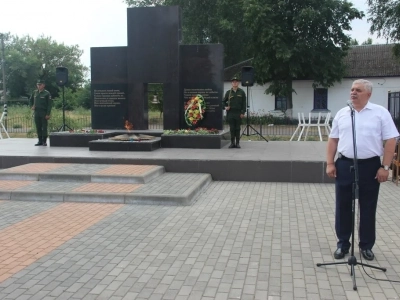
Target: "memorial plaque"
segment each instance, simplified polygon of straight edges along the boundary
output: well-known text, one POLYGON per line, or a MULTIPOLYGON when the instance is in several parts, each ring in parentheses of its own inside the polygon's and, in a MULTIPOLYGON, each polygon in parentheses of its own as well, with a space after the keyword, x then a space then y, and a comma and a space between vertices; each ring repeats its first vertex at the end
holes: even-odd
POLYGON ((124 129, 125 121, 129 119, 127 107, 127 85, 119 84, 92 84, 92 129, 124 129))
POLYGON ((127 88, 127 51, 126 47, 101 47, 97 48, 91 48, 91 82, 92 104, 91 108, 92 124, 92 129, 124 129, 125 120, 129 119, 128 109, 127 88))
POLYGON ((215 128, 221 130, 223 129, 222 107, 223 89, 223 46, 219 44, 215 45, 181 45, 181 55, 180 66, 181 76, 181 89, 180 93, 181 103, 181 121, 180 128, 184 128, 188 127, 184 119, 184 106, 187 101, 198 94, 202 95, 206 103, 206 111, 203 119, 195 127, 215 128))

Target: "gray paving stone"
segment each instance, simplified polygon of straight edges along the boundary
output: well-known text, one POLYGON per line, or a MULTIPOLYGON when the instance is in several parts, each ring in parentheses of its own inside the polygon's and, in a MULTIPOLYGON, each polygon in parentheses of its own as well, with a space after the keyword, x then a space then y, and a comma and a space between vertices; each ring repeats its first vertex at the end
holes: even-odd
POLYGON ((47 202, 40 206, 36 203, 16 202, 7 202, 6 206, 0 204, 0 230, 24 220, 37 214, 52 208, 58 204, 47 202))
MULTIPOLYGON (((394 283, 379 283, 365 276, 361 268, 356 267, 356 274, 359 290, 353 294, 351 280, 347 266, 317 268, 315 262, 332 262, 332 250, 335 246, 333 185, 270 183, 212 182, 194 205, 187 207, 128 205, 83 232, 16 275, 13 281, 0 282, 0 298, 10 297, 14 291, 25 291, 15 298, 27 299, 39 294, 46 297, 77 299, 83 296, 85 300, 106 297, 118 299, 203 299, 269 299, 334 299, 353 299, 353 295, 358 295, 358 299, 392 299, 400 290, 394 283)), ((374 249, 378 259, 372 264, 385 265, 388 269, 387 273, 373 272, 374 276, 380 278, 398 278, 400 259, 397 252, 398 248, 391 245, 400 243, 399 212, 396 186, 389 183, 382 184, 377 219, 377 243, 374 249)), ((5 216, 1 210, 0 216, 8 219, 13 224, 13 209, 9 209, 5 216)), ((1 204, 1 209, 10 205, 29 203, 8 201, 1 204)), ((44 210, 46 203, 36 203, 39 212, 44 210)))

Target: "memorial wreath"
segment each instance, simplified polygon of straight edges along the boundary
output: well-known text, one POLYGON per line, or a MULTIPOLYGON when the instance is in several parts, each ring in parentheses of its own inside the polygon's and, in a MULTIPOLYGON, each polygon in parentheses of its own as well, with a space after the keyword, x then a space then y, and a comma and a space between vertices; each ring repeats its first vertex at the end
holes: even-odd
POLYGON ((200 121, 204 118, 205 108, 206 110, 206 104, 204 99, 202 95, 201 97, 199 94, 187 101, 184 107, 185 111, 184 115, 186 124, 190 126, 195 126, 200 121))

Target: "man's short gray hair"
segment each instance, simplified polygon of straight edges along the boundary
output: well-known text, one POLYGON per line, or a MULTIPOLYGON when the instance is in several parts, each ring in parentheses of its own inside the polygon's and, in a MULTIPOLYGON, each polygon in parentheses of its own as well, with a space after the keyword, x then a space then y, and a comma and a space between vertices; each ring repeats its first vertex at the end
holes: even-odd
POLYGON ((372 93, 373 86, 372 82, 371 82, 367 80, 362 79, 358 79, 354 81, 353 84, 363 84, 365 88, 366 88, 368 92, 372 93))

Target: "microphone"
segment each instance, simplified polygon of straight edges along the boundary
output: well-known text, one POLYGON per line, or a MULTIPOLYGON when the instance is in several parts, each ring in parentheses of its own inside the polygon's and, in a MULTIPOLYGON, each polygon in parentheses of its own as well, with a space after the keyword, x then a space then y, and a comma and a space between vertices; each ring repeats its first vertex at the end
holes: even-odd
POLYGON ((354 110, 353 102, 351 100, 347 100, 347 105, 351 108, 349 109, 354 110))

